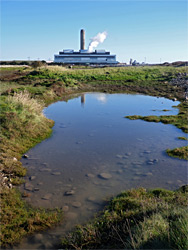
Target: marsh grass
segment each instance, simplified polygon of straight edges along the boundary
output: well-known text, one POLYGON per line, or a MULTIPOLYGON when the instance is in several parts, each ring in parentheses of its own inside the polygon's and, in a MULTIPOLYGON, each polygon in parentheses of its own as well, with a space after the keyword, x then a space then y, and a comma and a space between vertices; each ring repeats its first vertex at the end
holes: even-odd
MULTIPOLYGON (((44 116, 42 111, 44 107, 43 103, 31 97, 31 94, 26 91, 15 94, 7 97, 1 96, 1 112, 0 116, 1 126, 1 130, 0 134, 1 138, 0 144, 1 148, 1 152, 0 161, 1 165, 0 169, 2 174, 6 175, 9 184, 16 185, 20 184, 24 181, 20 177, 25 176, 26 170, 19 160, 24 152, 51 134, 51 127, 53 126, 54 122, 48 119, 44 116)), ((17 243, 24 236, 38 230, 43 230, 51 226, 60 220, 60 211, 52 210, 49 212, 43 209, 33 209, 23 202, 19 193, 14 189, 8 189, 7 186, 2 186, 0 194, 1 194, 1 243, 3 247, 12 244, 17 243)))
POLYGON ((173 192, 162 189, 158 189, 147 191, 142 188, 123 192, 119 195, 111 200, 109 204, 100 216, 98 216, 95 220, 84 226, 79 226, 71 233, 62 239, 62 248, 69 249, 187 249, 188 224, 187 221, 188 212, 187 205, 187 193, 181 190, 173 192))
POLYGON ((58 223, 62 215, 61 211, 57 210, 34 209, 26 204, 21 198, 20 194, 17 190, 13 189, 11 190, 4 190, 4 192, 1 192, 1 219, 0 217, 1 225, 1 231, 0 235, 1 237, 1 241, 0 245, 3 247, 17 243, 18 243, 22 237, 35 231, 43 230, 49 228, 53 224, 58 223))

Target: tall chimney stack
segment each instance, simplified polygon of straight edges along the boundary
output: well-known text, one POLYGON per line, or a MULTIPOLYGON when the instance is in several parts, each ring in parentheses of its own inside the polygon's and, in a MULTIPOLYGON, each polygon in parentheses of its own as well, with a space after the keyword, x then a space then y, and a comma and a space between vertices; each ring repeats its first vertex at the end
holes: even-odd
POLYGON ((80 34, 80 50, 85 50, 85 30, 83 29, 81 29, 80 34))

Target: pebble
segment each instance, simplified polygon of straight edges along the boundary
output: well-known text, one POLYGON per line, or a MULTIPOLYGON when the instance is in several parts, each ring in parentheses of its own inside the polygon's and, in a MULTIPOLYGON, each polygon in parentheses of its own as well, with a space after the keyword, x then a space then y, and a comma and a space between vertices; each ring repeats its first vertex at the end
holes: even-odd
POLYGON ((123 155, 121 155, 117 154, 116 157, 117 158, 123 158, 123 155))
POLYGON ((126 156, 129 156, 133 153, 130 152, 125 153, 126 156))
POLYGON ((99 177, 103 179, 107 180, 113 177, 108 173, 102 173, 98 175, 100 176, 99 177))
POLYGON ((37 185, 43 185, 43 182, 38 182, 37 185))
POLYGON ((128 159, 130 157, 128 156, 123 156, 123 159, 128 159))
POLYGON ((152 176, 154 174, 150 172, 148 172, 144 175, 148 176, 152 176))
POLYGON ((49 200, 52 196, 52 194, 46 194, 46 195, 42 197, 42 199, 47 200, 49 200))
POLYGON ((88 201, 92 202, 96 200, 94 197, 91 196, 87 198, 87 202, 88 201))
POLYGON ((25 184, 24 186, 25 190, 29 191, 33 191, 33 185, 29 183, 25 183, 25 184))
POLYGON ((17 157, 16 159, 14 156, 13 161, 17 161, 17 157))
POLYGON ((61 172, 53 172, 50 174, 54 175, 58 176, 56 175, 61 175, 61 172))
POLYGON ((148 161, 147 164, 150 165, 154 165, 154 162, 152 161, 148 161))
POLYGON ((66 191, 64 195, 68 196, 76 194, 75 193, 75 191, 73 190, 69 190, 71 191, 66 191))
POLYGON ((152 151, 146 150, 142 153, 150 154, 151 152, 152 151))
POLYGON ((134 177, 131 179, 136 180, 140 180, 140 177, 134 177))
POLYGON ((34 188, 34 191, 39 191, 39 188, 34 188))
POLYGON ((60 125, 59 128, 67 128, 67 126, 65 125, 60 125))
POLYGON ((83 144, 83 142, 81 141, 77 141, 76 144, 83 144))
POLYGON ((38 233, 39 234, 34 235, 33 240, 35 243, 41 243, 42 238, 43 240, 43 235, 38 233))
POLYGON ((35 177, 37 176, 30 176, 29 179, 31 181, 37 178, 35 177))
POLYGON ((24 153, 23 158, 29 158, 29 157, 26 153, 25 155, 24 153))
POLYGON ((165 182, 168 184, 172 184, 174 182, 170 181, 165 182))
POLYGON ((69 206, 65 205, 66 206, 63 206, 62 210, 63 212, 67 212, 69 210, 69 206))
POLYGON ((42 168, 38 171, 44 172, 42 171, 47 171, 48 172, 53 171, 49 168, 42 168))
POLYGON ((76 208, 82 207, 80 206, 83 205, 79 202, 76 202, 76 201, 72 203, 72 206, 76 208))
POLYGON ((85 175, 88 177, 93 178, 96 176, 90 173, 89 173, 85 175))

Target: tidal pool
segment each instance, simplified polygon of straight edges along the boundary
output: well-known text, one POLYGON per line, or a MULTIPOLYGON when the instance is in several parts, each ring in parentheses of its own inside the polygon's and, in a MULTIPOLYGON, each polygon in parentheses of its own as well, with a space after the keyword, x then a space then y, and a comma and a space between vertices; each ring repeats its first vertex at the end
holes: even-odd
POLYGON ((137 187, 154 188, 159 187, 171 189, 175 189, 187 182, 187 166, 186 161, 168 157, 164 150, 187 145, 186 142, 176 139, 180 136, 186 136, 183 132, 172 125, 167 125, 139 120, 132 121, 124 117, 128 115, 174 115, 178 113, 178 109, 171 106, 179 104, 168 99, 135 94, 118 94, 87 93, 77 96, 70 96, 69 101, 60 101, 51 105, 44 110, 46 116, 55 121, 52 136, 27 152, 29 159, 22 159, 23 165, 27 167, 28 171, 25 185, 21 186, 22 191, 29 193, 29 197, 24 198, 34 206, 48 208, 61 207, 65 212, 65 218, 61 226, 41 234, 37 234, 26 239, 17 247, 21 249, 44 249, 57 248, 60 236, 72 229, 75 224, 87 222, 93 215, 103 207, 107 199, 123 190, 137 187))

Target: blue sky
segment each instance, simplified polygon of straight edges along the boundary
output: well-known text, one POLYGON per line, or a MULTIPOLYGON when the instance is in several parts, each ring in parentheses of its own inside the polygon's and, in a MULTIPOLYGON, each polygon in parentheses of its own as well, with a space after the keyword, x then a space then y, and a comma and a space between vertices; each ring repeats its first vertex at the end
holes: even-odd
POLYGON ((104 43, 98 46, 99 49, 104 49, 110 52, 117 55, 117 60, 121 62, 129 62, 130 58, 135 59, 140 62, 146 61, 152 63, 169 61, 188 60, 188 33, 187 29, 188 17, 187 19, 188 11, 187 7, 188 3, 186 0, 148 0, 144 1, 140 0, 123 0, 119 1, 107 0, 99 1, 84 0, 86 1, 72 0, 67 1, 61 0, 43 0, 39 1, 35 0, 0 0, 1 4, 1 60, 13 60, 20 59, 27 60, 29 56, 31 60, 42 59, 47 60, 51 58, 61 50, 71 48, 69 49, 79 50, 79 39, 80 29, 84 27, 86 34, 86 43, 88 46, 91 37, 95 36, 99 32, 107 31, 108 35, 104 43))

